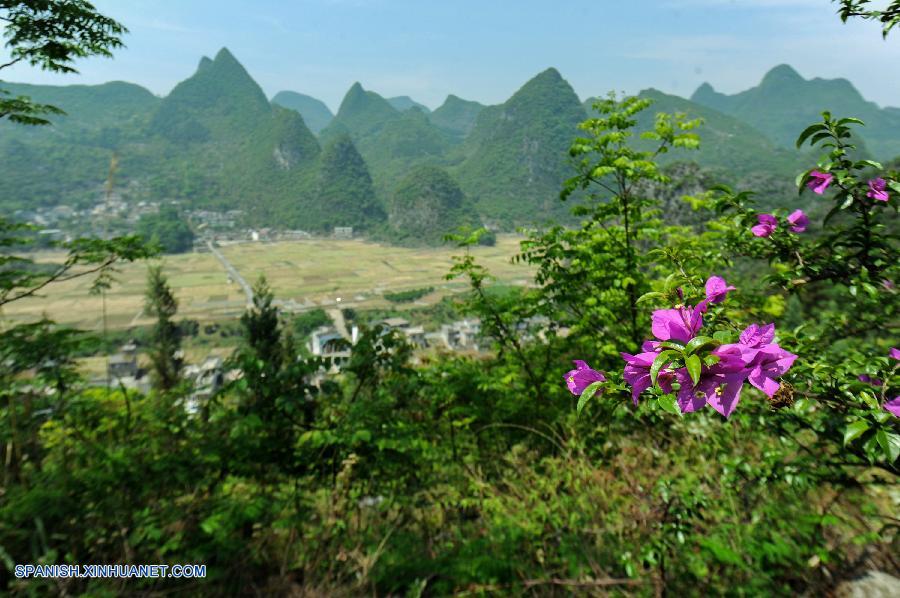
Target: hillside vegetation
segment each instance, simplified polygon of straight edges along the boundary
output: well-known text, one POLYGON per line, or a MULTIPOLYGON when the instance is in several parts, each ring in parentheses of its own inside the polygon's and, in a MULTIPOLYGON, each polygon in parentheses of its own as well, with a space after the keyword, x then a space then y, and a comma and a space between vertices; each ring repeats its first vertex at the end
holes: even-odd
MULTIPOLYGON (((328 233, 334 226, 352 226, 361 231, 381 230, 397 189, 420 166, 442 168, 462 190, 484 224, 506 230, 553 220, 574 222, 557 196, 571 164, 566 152, 579 122, 592 113, 593 97, 582 102, 555 68, 536 75, 501 105, 486 106, 451 95, 434 112, 406 95, 387 99, 355 82, 346 94, 335 116, 322 101, 294 91, 281 91, 269 102, 256 82, 228 50, 223 48, 213 59, 202 57, 195 73, 177 85, 164 99, 130 83, 61 87, 4 83, 11 92, 63 107, 71 114, 51 117, 52 126, 39 128, 0 122, 0 205, 10 211, 63 204, 86 207, 99 201, 113 155, 117 155, 116 192, 128 201, 178 200, 187 209, 245 210, 248 224, 328 233)), ((784 64, 771 70, 757 86, 729 97, 703 84, 689 100, 648 88, 639 95, 656 105, 640 117, 639 130, 651 127, 656 112, 680 113, 703 120, 701 150, 686 156, 662 155, 661 165, 692 161, 717 180, 734 185, 753 183, 764 190, 771 206, 793 200, 782 182, 793 176, 810 157, 790 146, 792 133, 816 116, 820 103, 841 114, 856 114, 868 123, 860 141, 860 154, 887 160, 900 154, 900 108, 880 108, 866 100, 845 80, 804 79, 784 64)), ((397 240, 417 235, 391 226, 397 240)))

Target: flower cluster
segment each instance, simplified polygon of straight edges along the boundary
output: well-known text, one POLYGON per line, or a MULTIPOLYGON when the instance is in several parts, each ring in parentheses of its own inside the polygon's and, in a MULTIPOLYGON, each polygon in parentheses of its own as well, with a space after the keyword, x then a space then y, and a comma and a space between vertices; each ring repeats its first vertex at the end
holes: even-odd
MULTIPOLYGON (((758 224, 751 228, 751 232, 758 237, 768 237, 777 229, 778 223, 777 218, 770 214, 758 214, 758 224)), ((798 209, 791 213, 787 218, 790 232, 801 233, 805 231, 809 224, 809 218, 802 210, 798 209)))
POLYGON ((744 383, 748 382, 771 398, 781 388, 777 380, 789 370, 797 356, 783 349, 774 340, 775 324, 760 325, 752 324, 742 332, 737 343, 723 343, 715 338, 698 335, 703 326, 703 317, 710 305, 724 301, 729 291, 735 290, 720 277, 714 276, 706 282, 706 298, 693 307, 684 305, 654 311, 652 315, 652 332, 656 339, 645 342, 640 353, 633 355, 626 353, 621 354, 626 363, 624 370, 624 379, 632 388, 632 398, 636 405, 640 394, 655 384, 665 393, 676 393, 676 402, 682 414, 697 411, 708 404, 727 418, 737 406, 744 383))
MULTIPOLYGON (((817 194, 822 195, 832 182, 835 177, 830 173, 824 173, 817 170, 810 171, 807 187, 817 194)), ((868 189, 866 196, 877 201, 888 202, 891 195, 887 192, 887 181, 880 177, 868 181, 868 189)))
MULTIPOLYGON (((891 400, 884 403, 884 409, 888 411, 896 417, 900 418, 900 394, 891 400)), ((889 352, 889 356, 891 359, 900 361, 900 349, 892 347, 889 352)), ((870 383, 881 382, 880 380, 870 380, 870 383)))

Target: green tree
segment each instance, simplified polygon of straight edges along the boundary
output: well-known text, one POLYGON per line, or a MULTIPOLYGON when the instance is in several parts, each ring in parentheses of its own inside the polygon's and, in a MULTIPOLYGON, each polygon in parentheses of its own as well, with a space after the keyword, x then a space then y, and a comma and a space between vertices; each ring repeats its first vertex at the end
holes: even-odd
POLYGON ((189 251, 192 247, 195 236, 190 226, 176 207, 169 204, 165 204, 160 207, 158 214, 144 214, 137 223, 137 233, 148 241, 158 244, 165 253, 175 254, 189 251))
POLYGON ((172 320, 177 312, 177 301, 160 266, 151 266, 149 270, 145 309, 148 314, 156 319, 150 338, 150 355, 153 371, 153 381, 155 389, 165 392, 174 389, 180 380, 181 359, 179 354, 181 349, 181 333, 179 325, 172 320))
POLYGON ((849 18, 858 17, 868 20, 872 20, 880 22, 883 28, 883 36, 886 37, 890 32, 900 21, 900 0, 893 0, 882 10, 875 10, 870 8, 871 0, 832 0, 840 3, 840 7, 838 12, 843 22, 846 22, 849 18))
MULTIPOLYGON (((76 59, 92 56, 112 57, 112 50, 123 46, 121 36, 128 30, 116 21, 97 12, 92 4, 84 0, 0 0, 0 19, 4 24, 4 35, 9 53, 9 60, 0 65, 0 70, 21 62, 25 62, 40 69, 61 73, 78 73, 72 65, 76 59)), ((53 106, 34 103, 26 96, 11 98, 1 97, 7 93, 0 89, 0 117, 24 124, 45 124, 49 122, 42 116, 63 113, 60 109, 53 106)))

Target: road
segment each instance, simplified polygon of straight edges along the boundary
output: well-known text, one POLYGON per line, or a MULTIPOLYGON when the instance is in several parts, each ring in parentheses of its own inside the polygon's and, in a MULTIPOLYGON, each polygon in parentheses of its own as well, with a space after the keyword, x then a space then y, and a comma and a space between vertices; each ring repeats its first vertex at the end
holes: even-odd
POLYGON ((232 280, 237 281, 242 288, 247 298, 247 306, 252 308, 254 296, 252 288, 243 277, 215 246, 212 241, 207 241, 207 246, 221 263, 228 273, 232 280))

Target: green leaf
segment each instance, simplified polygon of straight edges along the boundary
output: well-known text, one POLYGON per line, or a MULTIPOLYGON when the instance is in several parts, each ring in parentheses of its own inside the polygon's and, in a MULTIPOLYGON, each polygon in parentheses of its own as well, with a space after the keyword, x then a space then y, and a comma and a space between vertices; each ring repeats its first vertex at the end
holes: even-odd
POLYGON ((673 341, 664 341, 659 343, 659 346, 667 349, 671 349, 680 352, 685 349, 684 345, 673 341))
POLYGON ((815 133, 826 129, 825 125, 821 123, 817 123, 812 125, 808 127, 801 133, 796 142, 796 147, 799 148, 803 145, 808 138, 815 133))
POLYGON ((686 345, 684 350, 686 355, 690 355, 700 348, 709 344, 718 344, 716 340, 713 338, 705 336, 698 336, 693 339, 686 345))
POLYGON ((729 343, 732 338, 732 332, 725 330, 721 330, 713 333, 713 338, 717 341, 721 343, 729 343))
POLYGON ((707 366, 707 367, 711 367, 715 365, 720 362, 720 358, 718 356, 710 354, 703 358, 703 364, 707 366))
POLYGON ((848 425, 844 433, 844 446, 847 446, 851 442, 860 436, 868 430, 870 426, 868 422, 863 420, 859 420, 848 425))
POLYGON ((857 118, 851 117, 846 117, 839 120, 836 124, 840 126, 848 124, 857 124, 865 126, 865 123, 861 120, 857 118))
POLYGON ((589 400, 594 397, 603 384, 601 381, 596 381, 589 385, 582 393, 579 398, 577 405, 577 412, 579 415, 589 400))
POLYGON ((667 350, 661 352, 654 360, 650 369, 651 382, 655 385, 656 383, 659 371, 679 353, 673 350, 667 350))
POLYGON ((893 463, 900 455, 900 435, 898 435, 887 432, 883 429, 879 429, 875 436, 879 445, 880 445, 886 459, 889 463, 893 463))
POLYGON ((652 299, 664 297, 664 294, 660 292, 649 292, 644 294, 636 300, 635 304, 640 304, 644 302, 652 299))
POLYGON ((695 386, 698 383, 700 378, 702 365, 700 359, 697 355, 689 355, 685 361, 685 366, 695 386))
POLYGON ((865 159, 856 162, 854 166, 860 169, 864 167, 864 166, 868 166, 879 170, 883 170, 883 167, 881 163, 871 160, 865 159))
POLYGON ((677 405, 676 397, 672 394, 668 394, 660 398, 658 401, 659 406, 665 411, 671 413, 681 416, 681 412, 677 405))

